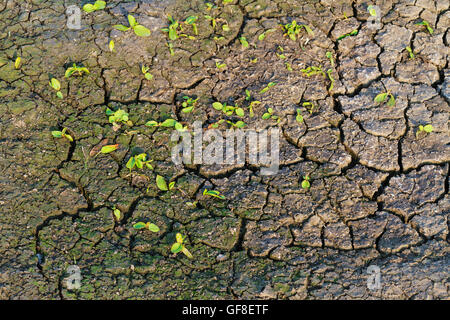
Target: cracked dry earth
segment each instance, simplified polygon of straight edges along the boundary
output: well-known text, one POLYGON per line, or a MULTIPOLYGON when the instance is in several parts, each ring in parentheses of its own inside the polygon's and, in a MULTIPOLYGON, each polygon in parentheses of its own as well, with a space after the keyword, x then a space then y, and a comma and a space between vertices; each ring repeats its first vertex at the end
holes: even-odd
POLYGON ((382 16, 379 28, 372 27, 366 1, 295 0, 236 0, 208 11, 204 1, 108 1, 107 9, 82 15, 82 30, 66 29, 66 7, 76 2, 53 0, 0 0, 0 298, 7 299, 359 299, 449 299, 449 181, 450 13, 448 0, 426 0, 374 1, 382 16), (258 166, 176 166, 171 162, 170 129, 145 127, 147 120, 173 118, 188 126, 199 119, 207 126, 222 116, 210 106, 215 101, 244 103, 246 88, 262 103, 255 108, 255 117, 244 116, 248 128, 281 127, 279 174, 261 177, 258 166), (167 13, 179 20, 197 14, 199 34, 195 40, 184 38, 174 41, 174 56, 169 53, 166 34, 159 30, 167 25, 167 13), (127 110, 135 126, 114 131, 105 114, 106 105, 127 110), (155 170, 129 171, 124 165, 135 150, 142 150, 154 159, 155 170), (127 24, 126 15, 130 13, 153 33, 144 39, 112 28, 112 24, 127 24), (295 42, 284 36, 278 25, 294 19, 312 27, 314 38, 303 32, 295 42), (82 269, 81 289, 74 291, 66 289, 67 266, 75 263, 82 269), (187 235, 186 244, 196 259, 169 253, 177 231, 187 235), (333 70, 334 88, 329 92, 330 80, 319 75, 307 77, 299 70, 314 65, 333 70), (381 269, 381 288, 372 291, 367 288, 367 267, 374 264, 381 269), (90 157, 90 151, 104 140, 121 145, 115 153, 90 157), (64 79, 65 67, 74 62, 87 66, 91 74, 64 79), (176 182, 177 191, 160 192, 154 184, 156 173, 176 182), (374 104, 375 95, 389 89, 396 99, 395 107, 374 104), (200 97, 193 113, 180 112, 182 95, 200 97), (295 121, 296 109, 308 100, 318 106, 312 114, 303 111, 304 123, 295 121), (160 233, 133 230, 132 224, 139 221, 152 222, 160 226, 160 233), (75 142, 52 138, 51 131, 67 127, 75 142), (60 80, 64 99, 58 99, 48 83, 51 76, 60 80), (282 118, 280 124, 260 118, 269 106, 282 118), (204 188, 220 190, 227 198, 223 201, 201 195, 204 188), (416 138, 417 126, 432 123, 434 131, 416 138), (145 81, 139 65, 147 64, 155 79, 145 81), (300 185, 304 174, 311 177, 311 188, 305 191, 300 185), (433 35, 416 22, 426 19, 434 29, 433 35), (118 223, 114 218, 112 209, 115 205, 124 215, 118 223), (258 92, 269 82, 279 83, 264 94, 258 92), (357 28, 358 34, 338 41, 337 38, 357 28), (278 28, 261 41, 257 36, 271 28, 278 28), (215 30, 204 14, 218 17, 215 30), (238 39, 245 35, 251 46, 244 49, 238 39), (108 51, 108 40, 115 39, 116 53, 108 51), (16 71, 13 60, 22 56, 22 66, 16 71), (326 56, 327 50, 334 54, 334 68, 326 56), (284 49, 285 60, 277 56, 278 45, 284 49), (406 47, 411 46, 416 58, 410 60, 406 47), (226 68, 216 69, 216 61, 226 63, 226 68), (185 204, 197 200, 197 209, 185 204), (220 28, 226 20, 230 31, 220 28))

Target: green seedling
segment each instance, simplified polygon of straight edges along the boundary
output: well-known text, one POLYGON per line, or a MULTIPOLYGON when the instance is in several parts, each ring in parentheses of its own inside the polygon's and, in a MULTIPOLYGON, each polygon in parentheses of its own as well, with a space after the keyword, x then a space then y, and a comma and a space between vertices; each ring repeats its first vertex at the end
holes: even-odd
POLYGON ((276 29, 269 29, 265 31, 258 36, 258 40, 263 41, 268 34, 272 32, 276 31, 276 29))
POLYGON ((187 96, 183 96, 183 99, 186 100, 182 102, 182 112, 187 113, 188 113, 192 112, 199 98, 195 99, 192 98, 187 96))
POLYGON ((152 165, 150 164, 154 161, 153 160, 147 159, 147 155, 146 153, 142 153, 131 157, 130 158, 126 164, 126 167, 131 171, 135 167, 139 168, 137 169, 141 169, 145 166, 144 165, 151 170, 153 170, 154 169, 152 165))
POLYGON ((289 37, 292 41, 296 41, 297 37, 300 33, 302 29, 305 29, 309 36, 314 36, 314 34, 310 27, 306 25, 302 24, 298 24, 295 20, 290 23, 280 26, 282 27, 284 32, 284 36, 289 36, 289 37))
POLYGON ((422 21, 418 23, 416 23, 416 25, 420 25, 425 26, 429 33, 432 35, 434 31, 432 27, 431 27, 429 22, 425 20, 422 21))
POLYGON ((409 57, 411 60, 415 59, 415 56, 412 49, 410 49, 412 48, 408 46, 405 48, 408 53, 409 53, 409 57))
POLYGON ((133 225, 133 227, 134 229, 139 230, 143 229, 147 229, 152 232, 156 233, 160 231, 159 227, 156 225, 152 223, 147 222, 147 223, 142 222, 138 222, 133 225))
POLYGON ((262 119, 266 120, 268 119, 277 120, 275 121, 280 122, 280 118, 278 116, 274 115, 273 114, 273 110, 272 108, 268 108, 266 113, 263 114, 262 119))
POLYGON ((156 121, 152 120, 148 121, 145 125, 149 127, 163 127, 170 128, 172 127, 176 129, 177 131, 182 132, 187 130, 187 126, 184 126, 180 123, 174 119, 166 119, 166 120, 160 123, 159 123, 156 121))
POLYGON ((176 235, 176 242, 172 245, 171 250, 172 253, 176 254, 180 252, 183 252, 189 259, 193 259, 193 256, 184 245, 183 242, 186 237, 181 235, 182 234, 178 233, 176 235))
POLYGON ((17 57, 14 64, 15 69, 18 70, 20 68, 21 64, 21 59, 22 61, 21 57, 17 57))
POLYGON ((302 117, 301 111, 298 107, 296 110, 297 111, 296 120, 297 122, 302 123, 304 120, 303 115, 302 117))
POLYGON ((121 211, 115 207, 113 209, 113 213, 116 220, 116 221, 120 221, 121 217, 121 211))
POLYGON ((168 34, 169 39, 173 41, 179 38, 180 36, 178 32, 178 30, 179 28, 181 32, 182 30, 181 23, 180 25, 179 21, 175 21, 171 15, 168 15, 167 17, 170 23, 168 28, 166 28, 160 29, 164 32, 167 32, 168 34))
POLYGON ((217 22, 216 18, 213 17, 209 15, 205 15, 204 17, 208 20, 212 21, 211 22, 212 27, 214 30, 217 24, 217 22))
POLYGON ((227 120, 227 123, 231 125, 234 128, 244 128, 246 125, 246 123, 242 121, 238 121, 235 123, 234 123, 231 121, 227 120))
POLYGON ((222 195, 219 191, 213 190, 209 190, 205 188, 203 192, 203 195, 206 195, 218 198, 222 200, 224 200, 226 199, 224 195, 222 195))
POLYGON ((222 111, 228 116, 230 116, 234 114, 232 113, 236 113, 237 116, 242 117, 245 115, 244 110, 237 105, 233 106, 225 104, 227 103, 214 102, 212 105, 212 106, 215 110, 222 111))
POLYGON ((51 132, 53 137, 58 138, 65 138, 71 142, 73 142, 73 140, 72 136, 66 133, 67 129, 68 128, 63 128, 63 130, 61 131, 53 131, 51 132))
POLYGON ((355 36, 360 32, 356 29, 354 30, 349 33, 344 34, 337 38, 337 42, 338 41, 350 36, 355 36))
POLYGON ((310 187, 310 181, 309 183, 310 177, 307 175, 303 177, 303 181, 302 181, 301 185, 303 189, 309 189, 310 187))
POLYGON ((249 104, 248 109, 249 107, 249 115, 252 119, 254 117, 254 113, 253 108, 258 105, 262 103, 261 102, 256 100, 254 101, 253 101, 249 104))
POLYGON ((320 74, 324 76, 325 77, 327 77, 326 73, 322 70, 322 66, 317 67, 315 66, 311 66, 304 69, 299 70, 304 74, 309 77, 315 75, 320 74))
POLYGON ((145 79, 149 80, 149 81, 153 79, 153 75, 147 71, 150 69, 150 68, 144 65, 143 66, 142 64, 141 71, 144 75, 145 79))
POLYGON ((60 90, 61 89, 61 85, 58 79, 52 78, 49 83, 49 84, 56 92, 57 97, 61 99, 63 99, 63 95, 60 90))
POLYGON ((115 44, 114 40, 110 40, 108 47, 109 47, 110 52, 115 52, 115 44))
POLYGON ((332 69, 328 69, 326 73, 330 81, 330 87, 327 89, 330 91, 332 91, 334 87, 334 84, 335 80, 331 74, 333 71, 332 69))
POLYGON ((222 30, 226 32, 229 32, 231 30, 228 24, 224 24, 223 26, 222 24, 222 30))
POLYGON ((333 67, 335 66, 335 60, 334 60, 332 52, 328 52, 330 51, 326 52, 326 56, 329 60, 332 68, 333 67))
POLYGON ((168 191, 173 189, 175 185, 175 181, 170 182, 168 186, 165 180, 162 176, 158 175, 157 175, 156 179, 156 183, 158 188, 163 191, 168 191))
POLYGON ((244 48, 248 48, 249 46, 249 44, 246 38, 247 37, 241 36, 239 39, 239 40, 241 44, 244 48))
POLYGON ((217 60, 215 63, 217 68, 220 69, 226 67, 226 64, 224 63, 219 63, 217 60))
POLYGON ((207 8, 206 10, 210 11, 212 9, 217 8, 217 6, 215 4, 208 2, 206 3, 205 4, 207 8))
POLYGON ((130 30, 128 29, 133 29, 134 33, 138 36, 143 37, 147 37, 151 34, 150 30, 143 26, 137 23, 136 19, 131 15, 128 15, 128 21, 130 26, 129 27, 122 25, 114 25, 113 28, 123 32, 130 30))
POLYGON ((81 67, 76 65, 76 63, 73 63, 73 66, 68 68, 67 69, 65 73, 65 77, 68 78, 73 75, 83 76, 83 73, 90 74, 90 71, 85 67, 81 67))
POLYGON ((106 2, 104 1, 97 1, 93 4, 86 4, 83 6, 83 10, 88 13, 94 12, 95 11, 104 9, 106 6, 106 2))
POLYGON ((375 7, 373 5, 369 5, 367 8, 368 11, 371 16, 376 17, 377 15, 375 7))
POLYGON ((112 123, 115 129, 121 128, 120 127, 121 122, 122 123, 128 125, 128 126, 132 126, 133 124, 131 120, 129 120, 129 114, 125 111, 121 109, 116 110, 118 111, 113 111, 109 108, 107 108, 106 111, 106 115, 109 116, 109 123, 112 123))
POLYGON ((280 46, 278 46, 276 52, 276 54, 279 58, 284 60, 285 58, 286 60, 286 56, 284 54, 284 49, 280 46))
POLYGON ((277 84, 276 82, 270 82, 258 93, 262 94, 268 91, 269 89, 277 84))
POLYGON ((381 104, 385 103, 387 100, 387 105, 391 107, 393 107, 395 104, 395 98, 393 94, 389 91, 386 92, 382 93, 381 93, 377 95, 374 99, 374 102, 381 104))
POLYGON ((417 140, 419 138, 420 134, 424 133, 427 134, 432 132, 433 130, 433 126, 430 124, 426 124, 428 125, 419 125, 419 126, 416 132, 416 136, 417 140))
POLYGON ((198 21, 198 16, 189 16, 184 22, 184 23, 192 26, 193 30, 195 35, 198 35, 198 29, 196 23, 197 19, 198 21))
POLYGON ((209 125, 209 128, 218 128, 219 126, 220 125, 226 121, 227 120, 222 119, 218 121, 209 125))
POLYGON ((303 105, 301 106, 305 107, 306 110, 311 114, 313 114, 315 107, 315 105, 313 103, 309 102, 305 102, 301 104, 303 105))
POLYGON ((285 66, 288 71, 292 72, 293 70, 291 64, 287 62, 285 62, 285 66))

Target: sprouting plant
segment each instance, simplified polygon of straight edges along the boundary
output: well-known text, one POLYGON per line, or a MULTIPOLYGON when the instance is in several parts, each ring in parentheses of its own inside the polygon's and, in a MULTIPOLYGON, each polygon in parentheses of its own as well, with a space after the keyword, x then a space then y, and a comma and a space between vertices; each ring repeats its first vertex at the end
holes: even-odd
POLYGON ((49 83, 49 84, 56 92, 57 97, 61 99, 63 99, 63 95, 60 90, 61 89, 61 85, 58 79, 52 78, 49 83))
POLYGON ((221 63, 217 61, 215 63, 217 68, 220 69, 226 67, 226 64, 225 63, 221 63))
POLYGON ((113 213, 116 220, 117 221, 119 221, 121 218, 121 211, 114 206, 113 209, 113 213))
POLYGON ((310 66, 308 67, 300 70, 302 73, 309 77, 314 75, 321 74, 325 77, 326 77, 326 73, 322 70, 322 66, 317 67, 315 66, 310 66))
POLYGON ((104 9, 106 6, 106 2, 104 1, 95 1, 95 3, 93 4, 86 4, 83 6, 83 10, 88 13, 95 11, 104 9))
POLYGON ((217 25, 217 21, 216 18, 213 17, 209 15, 205 15, 204 17, 209 20, 211 21, 212 28, 215 29, 216 25, 217 25))
POLYGON ((166 119, 166 120, 160 123, 159 123, 156 121, 152 120, 148 121, 145 125, 149 127, 165 127, 170 128, 172 127, 176 129, 177 131, 182 132, 187 130, 187 127, 183 125, 174 119, 166 119))
POLYGON ((128 124, 126 125, 131 126, 134 124, 129 119, 129 115, 126 111, 119 108, 117 111, 113 111, 109 108, 107 108, 106 111, 106 115, 109 116, 109 123, 112 123, 116 127, 120 127, 119 123, 128 124))
POLYGON ((227 123, 231 125, 233 129, 234 128, 242 128, 246 126, 246 123, 242 121, 238 121, 235 123, 234 123, 231 121, 227 120, 227 123))
POLYGON ((113 27, 118 30, 124 32, 130 30, 128 29, 133 29, 134 32, 137 36, 144 37, 150 36, 151 33, 150 30, 143 26, 137 23, 136 19, 131 15, 128 15, 128 21, 130 26, 128 27, 120 24, 118 25, 114 25, 113 27))
POLYGON ((263 114, 262 119, 266 120, 267 119, 277 120, 277 122, 280 122, 280 118, 277 116, 273 114, 273 110, 272 108, 268 108, 266 113, 263 114))
POLYGON ((283 25, 282 26, 284 32, 285 32, 284 36, 285 35, 289 36, 291 40, 296 41, 297 37, 300 33, 303 28, 305 29, 309 36, 314 36, 314 34, 310 27, 304 24, 297 24, 296 20, 295 20, 290 23, 283 25))
POLYGON ((163 191, 168 191, 173 189, 175 185, 175 181, 170 182, 168 186, 165 180, 162 176, 158 175, 157 175, 156 179, 156 183, 158 188, 163 191))
POLYGON ((422 21, 418 23, 415 24, 417 25, 421 25, 425 26, 429 33, 432 34, 433 34, 434 31, 432 27, 431 27, 429 22, 425 20, 422 21))
POLYGON ((310 114, 313 114, 315 107, 315 105, 313 103, 309 102, 306 102, 302 103, 302 106, 305 107, 310 114))
POLYGON ((205 188, 203 192, 203 196, 204 195, 212 196, 218 198, 222 200, 226 199, 224 195, 222 195, 219 191, 213 190, 209 190, 205 188))
POLYGON ((333 71, 332 69, 328 69, 326 73, 330 81, 330 87, 328 88, 329 92, 330 90, 331 92, 334 87, 334 84, 335 80, 331 74, 333 71))
POLYGON ((258 40, 262 41, 263 40, 264 40, 267 35, 268 34, 272 32, 276 31, 276 29, 269 29, 265 31, 258 36, 258 40))
POLYGON ((192 255, 184 245, 183 242, 186 237, 181 235, 182 234, 178 233, 176 235, 176 242, 172 245, 171 250, 172 253, 176 254, 180 252, 180 251, 184 253, 189 259, 193 259, 192 255))
POLYGON ((357 35, 359 31, 356 29, 354 30, 349 33, 347 33, 338 37, 337 40, 338 41, 350 36, 355 36, 357 35))
POLYGON ((222 30, 226 32, 229 32, 231 30, 228 24, 223 24, 222 26, 222 30))
POLYGON ((302 188, 305 189, 309 189, 310 187, 310 181, 309 183, 310 178, 307 174, 306 176, 303 176, 303 180, 301 184, 302 188))
POLYGON ((100 151, 96 156, 100 153, 105 154, 111 153, 112 152, 118 149, 119 148, 119 144, 116 144, 112 145, 106 145, 102 147, 100 151))
POLYGON ((235 106, 227 105, 226 103, 214 102, 212 105, 212 106, 215 110, 222 111, 228 116, 230 116, 235 112, 237 116, 242 117, 244 117, 245 114, 243 109, 236 105, 235 106))
POLYGON ((115 52, 115 44, 114 40, 110 40, 108 47, 109 47, 110 52, 115 52))
POLYGON ((73 63, 73 66, 68 68, 67 69, 65 73, 65 77, 68 78, 72 75, 77 74, 75 75, 82 76, 83 74, 84 73, 88 74, 90 73, 88 69, 85 67, 77 66, 76 63, 73 63))
POLYGON ((280 46, 278 46, 276 51, 276 55, 281 59, 286 59, 286 56, 284 54, 284 49, 280 46))
POLYGON ((136 166, 137 168, 142 169, 144 165, 148 168, 152 170, 154 169, 152 165, 150 164, 154 161, 147 158, 147 154, 146 153, 142 153, 131 157, 130 158, 127 163, 126 166, 130 171, 136 166))
POLYGON ((389 91, 383 93, 381 93, 377 95, 374 99, 375 102, 380 104, 385 103, 388 99, 387 105, 391 107, 395 105, 395 98, 393 94, 389 91))
POLYGON ((152 232, 156 233, 160 231, 159 227, 155 224, 148 222, 146 223, 142 222, 138 222, 133 225, 134 230, 135 229, 138 230, 143 229, 147 229, 152 232))
POLYGON ((277 84, 276 82, 270 82, 258 93, 262 94, 268 91, 269 89, 277 84))
POLYGON ((412 48, 408 46, 405 48, 406 50, 409 54, 409 56, 411 60, 416 58, 415 57, 415 56, 412 49, 410 49, 412 48))
POLYGON ((187 113, 188 113, 192 112, 199 98, 194 99, 190 97, 186 96, 183 96, 183 99, 186 100, 182 102, 182 112, 187 113))
POLYGON ((291 72, 293 71, 291 64, 287 62, 285 62, 286 69, 291 72))
POLYGON ((249 107, 249 115, 252 119, 254 117, 254 113, 253 108, 257 105, 261 104, 261 102, 256 100, 254 101, 253 101, 249 104, 248 109, 249 107))
POLYGON ((246 38, 247 37, 241 36, 239 39, 240 42, 244 48, 248 48, 249 46, 249 44, 246 38))
POLYGON ((153 79, 153 75, 147 71, 150 69, 150 68, 144 65, 142 65, 141 70, 141 71, 144 75, 145 78, 150 81, 151 80, 153 79))
POLYGON ((330 51, 326 52, 326 56, 329 60, 332 68, 333 67, 335 66, 335 63, 332 52, 328 52, 330 51))
POLYGON ((297 113, 296 118, 296 120, 297 122, 302 123, 304 120, 303 115, 302 117, 301 111, 298 107, 296 110, 297 113))
POLYGON ((51 132, 53 137, 58 138, 65 138, 71 142, 73 142, 73 140, 72 136, 66 133, 67 132, 67 128, 63 128, 62 131, 53 131, 51 132))
POLYGON ((425 133, 427 134, 432 132, 433 130, 433 126, 430 124, 426 124, 428 125, 419 125, 419 126, 416 132, 416 138, 418 139, 420 135, 420 134, 425 133))
POLYGON ((21 64, 21 59, 22 61, 21 57, 17 57, 15 61, 14 66, 16 70, 20 68, 21 64))
POLYGON ((367 8, 368 11, 371 16, 376 17, 377 15, 375 7, 373 5, 369 5, 367 8))
POLYGON ((167 16, 167 17, 170 23, 168 28, 166 28, 160 29, 164 32, 168 32, 168 35, 169 39, 173 41, 179 38, 178 29, 182 27, 181 26, 179 22, 174 20, 172 16, 170 15, 167 16))
POLYGON ((196 23, 197 19, 198 21, 198 16, 189 16, 185 21, 184 23, 192 26, 193 30, 195 35, 198 35, 198 29, 196 23))
POLYGON ((220 125, 226 121, 227 120, 222 119, 216 122, 209 125, 211 126, 208 127, 213 128, 218 128, 219 126, 220 125))

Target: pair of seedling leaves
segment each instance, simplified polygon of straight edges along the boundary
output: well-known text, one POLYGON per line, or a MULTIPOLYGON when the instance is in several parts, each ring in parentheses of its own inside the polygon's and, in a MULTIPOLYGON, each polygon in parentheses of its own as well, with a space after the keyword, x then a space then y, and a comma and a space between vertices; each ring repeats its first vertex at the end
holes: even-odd
POLYGON ((389 91, 383 93, 381 93, 377 95, 374 99, 375 102, 381 104, 386 102, 387 100, 387 105, 391 107, 395 106, 395 98, 393 94, 389 91))
POLYGON ((166 28, 160 29, 164 32, 167 32, 168 34, 169 39, 173 41, 177 39, 181 36, 183 37, 187 37, 192 40, 196 38, 192 36, 189 36, 183 33, 180 33, 177 31, 184 32, 182 25, 185 24, 191 25, 196 36, 197 34, 198 36, 198 29, 196 23, 196 22, 198 18, 197 16, 189 16, 184 22, 180 22, 173 19, 172 15, 168 15, 167 17, 170 23, 168 28, 166 28))
MULTIPOLYGON (((236 115, 240 117, 244 117, 245 115, 244 110, 236 105, 235 106, 227 105, 226 103, 214 102, 212 105, 215 110, 222 111, 225 115, 230 116, 232 116, 234 112, 236 115)), ((225 122, 225 121, 230 124, 233 128, 241 128, 245 127, 246 123, 240 120, 235 123, 231 121, 222 119, 217 122, 211 125, 211 127, 216 128, 221 124, 225 122)))
POLYGON ((88 13, 94 12, 95 11, 104 9, 106 6, 106 2, 104 1, 97 1, 93 4, 86 4, 83 6, 83 10, 88 13))
POLYGON ((118 25, 114 25, 113 28, 124 32, 130 30, 128 29, 133 29, 134 32, 137 36, 144 37, 150 36, 151 33, 150 30, 143 26, 137 23, 136 19, 131 15, 128 15, 128 21, 130 26, 128 27, 120 24, 118 25))
POLYGON ((189 259, 193 259, 193 257, 192 255, 184 245, 183 243, 186 236, 184 236, 179 233, 177 233, 176 236, 176 242, 172 245, 171 250, 172 253, 176 254, 180 252, 183 252, 189 259))
POLYGON ((60 90, 61 88, 61 86, 60 81, 54 78, 52 78, 49 83, 49 84, 56 92, 56 94, 58 98, 63 99, 63 95, 60 90))
POLYGON ((149 127, 165 127, 170 128, 172 127, 176 129, 177 131, 182 132, 187 130, 187 126, 184 126, 179 122, 174 119, 166 119, 166 120, 160 123, 159 123, 156 121, 152 120, 148 121, 145 125, 149 127))
POLYGON ((433 126, 430 124, 426 124, 428 125, 419 125, 418 130, 416 132, 416 138, 419 138, 420 134, 425 133, 427 134, 432 132, 433 130, 433 126))
POLYGON ((296 41, 297 37, 300 33, 302 29, 305 29, 308 34, 309 35, 313 37, 314 33, 309 26, 302 24, 298 24, 295 20, 290 23, 283 25, 282 26, 285 33, 284 35, 287 35, 292 41, 296 41))
POLYGON ((194 99, 190 97, 186 96, 183 96, 183 99, 186 100, 182 102, 182 112, 187 113, 188 113, 192 112, 199 98, 194 99))
POLYGON ((71 142, 73 142, 73 140, 72 136, 66 133, 67 132, 67 128, 63 128, 63 130, 61 131, 52 131, 52 136, 56 138, 65 138, 71 142))

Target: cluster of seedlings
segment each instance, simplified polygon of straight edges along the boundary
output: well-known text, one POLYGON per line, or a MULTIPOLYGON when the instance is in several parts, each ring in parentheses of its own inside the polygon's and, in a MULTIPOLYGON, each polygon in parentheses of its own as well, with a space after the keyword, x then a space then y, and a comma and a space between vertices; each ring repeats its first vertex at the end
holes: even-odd
MULTIPOLYGON (((245 118, 247 109, 250 118, 254 118, 254 110, 261 102, 254 99, 250 91, 245 88, 244 106, 240 106, 236 103, 232 105, 217 101, 212 103, 212 108, 226 117, 211 124, 210 127, 215 128, 226 123, 232 128, 244 128, 247 124, 241 120, 234 122, 229 117, 245 118)), ((167 34, 168 40, 167 44, 171 55, 174 55, 173 42, 180 38, 195 40, 199 33, 198 26, 199 16, 190 16, 181 21, 174 19, 171 15, 167 15, 168 26, 161 30, 167 34)), ((325 70, 320 66, 308 66, 300 71, 307 77, 319 75, 331 81, 327 91, 332 91, 335 81, 332 75, 335 64, 333 53, 329 50, 326 55, 332 68, 325 70)), ((314 33, 310 26, 294 21, 279 26, 284 36, 296 43, 303 32, 310 37, 314 37, 314 33)), ((123 126, 133 126, 128 113, 120 108, 113 110, 107 107, 105 112, 115 132, 123 126)), ((129 157, 125 167, 131 171, 145 168, 154 171, 153 160, 145 153, 140 153, 129 157)), ((133 15, 127 15, 129 26, 118 24, 112 27, 123 32, 131 30, 139 37, 147 37, 151 35, 150 30, 137 22, 133 15)), ((230 31, 228 21, 211 12, 218 7, 209 1, 206 5, 209 13, 203 17, 210 21, 212 27, 215 31, 219 27, 225 33, 230 31)), ((186 131, 188 127, 174 119, 169 118, 161 122, 150 120, 146 122, 145 126, 153 128, 172 128, 179 131, 186 131)), ((170 250, 174 254, 181 252, 192 260, 193 256, 185 246, 184 241, 186 237, 177 232, 176 239, 170 250)), ((388 90, 377 94, 373 101, 378 104, 385 104, 390 107, 396 106, 395 96, 388 90)), ((90 71, 84 66, 74 63, 65 70, 65 77, 89 75, 90 71)), ((185 113, 192 113, 197 104, 199 97, 182 96, 181 111, 185 113)), ((168 192, 175 189, 175 181, 166 181, 162 176, 157 174, 155 181, 157 188, 161 191, 168 192)), ((151 232, 157 233, 161 230, 156 224, 148 222, 137 222, 132 227, 137 230, 147 229, 151 232)), ((92 4, 85 4, 82 9, 87 13, 89 13, 106 8, 106 1, 96 1, 92 4)), ((51 131, 53 138, 62 138, 71 142, 75 140, 68 132, 68 128, 64 128, 60 131, 51 131)), ((48 85, 55 91, 58 98, 63 99, 60 80, 52 77, 48 85)), ((262 116, 262 120, 272 120, 279 123, 281 119, 270 106, 262 116)), ((95 155, 102 154, 108 154, 115 151, 119 148, 119 144, 103 145, 95 155)), ((432 132, 434 127, 430 124, 418 126, 416 133, 417 138, 432 132)), ((204 188, 203 195, 225 201, 225 196, 218 191, 204 188)), ((311 114, 317 109, 313 102, 305 101, 300 105, 311 114)), ((145 79, 149 81, 153 80, 153 75, 149 72, 150 68, 142 64, 141 71, 145 79)), ((311 182, 309 175, 304 175, 300 186, 305 190, 310 190, 311 182)), ((358 29, 337 37, 337 41, 358 35, 358 29)), ((277 82, 268 82, 258 93, 264 94, 277 84, 277 82)), ((301 108, 297 108, 295 118, 300 125, 304 120, 301 108)), ((259 34, 258 40, 263 41, 269 33, 277 31, 277 29, 269 29, 259 34)), ((423 20, 416 25, 425 26, 428 33, 433 34, 433 29, 427 21, 423 20)), ((276 54, 282 61, 286 59, 283 48, 279 45, 276 50, 276 54)), ((246 37, 242 36, 238 39, 243 48, 249 48, 250 44, 246 37)), ((117 222, 122 218, 120 210, 114 207, 113 211, 114 217, 117 222)), ((15 69, 20 69, 22 62, 21 58, 17 57, 14 63, 15 69)), ((405 47, 410 59, 414 59, 415 55, 410 47, 405 47)), ((109 40, 109 51, 115 52, 115 41, 109 40)), ((222 69, 226 67, 225 63, 216 61, 216 68, 222 69)), ((369 15, 376 16, 375 8, 369 6, 369 15)), ((220 41, 224 37, 215 35, 213 40, 220 41)), ((286 62, 286 67, 289 71, 293 71, 291 65, 286 62)), ((187 204, 195 208, 198 201, 187 204)), ((223 4, 231 3, 233 0, 223 0, 223 4)), ((250 62, 257 62, 256 58, 250 62)))

